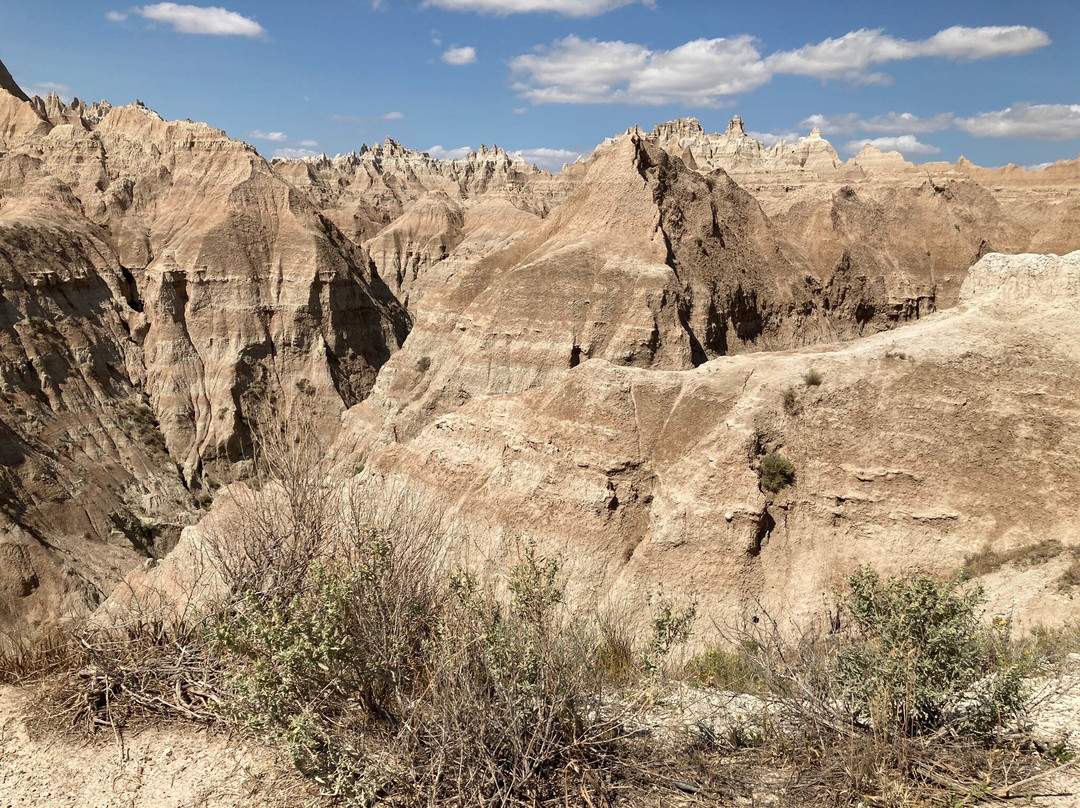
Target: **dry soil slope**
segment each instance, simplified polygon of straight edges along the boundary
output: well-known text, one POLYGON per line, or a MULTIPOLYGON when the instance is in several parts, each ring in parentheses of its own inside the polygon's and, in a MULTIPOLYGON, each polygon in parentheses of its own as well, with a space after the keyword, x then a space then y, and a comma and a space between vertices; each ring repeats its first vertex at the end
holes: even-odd
MULTIPOLYGON (((455 510, 469 526, 482 556, 503 561, 515 536, 566 558, 578 603, 611 603, 640 616, 658 596, 699 598, 702 619, 726 621, 763 607, 787 617, 820 610, 831 587, 856 565, 872 562, 888 572, 913 568, 949 574, 987 544, 1002 552, 1050 539, 1075 550, 1080 532, 1080 471, 1075 462, 1080 445, 1080 252, 1063 257, 989 255, 971 271, 959 308, 844 345, 718 358, 695 369, 664 371, 629 366, 598 358, 549 376, 535 390, 474 400, 434 419, 411 439, 381 445, 366 459, 369 474, 402 479, 455 510), (796 485, 774 495, 760 490, 756 468, 763 453, 778 450, 797 467, 796 485), (787 389, 796 391, 799 413, 786 412, 780 398, 787 389), (821 386, 806 386, 802 376, 813 366, 824 377, 821 386)), ((1021 620, 1057 621, 1075 611, 1075 595, 1058 587, 1067 552, 1039 566, 989 577, 997 608, 1016 611, 1021 620)))
POLYGON ((362 449, 374 441, 407 437, 435 414, 452 409, 472 397, 513 393, 543 384, 549 375, 592 358, 651 369, 685 370, 717 356, 790 347, 855 336, 889 328, 933 309, 934 281, 892 259, 859 267, 847 260, 819 271, 812 252, 795 244, 769 220, 755 199, 721 170, 701 175, 633 130, 598 149, 585 167, 577 189, 539 225, 506 249, 464 266, 423 299, 406 349, 382 370, 372 397, 350 414, 351 437, 362 449))

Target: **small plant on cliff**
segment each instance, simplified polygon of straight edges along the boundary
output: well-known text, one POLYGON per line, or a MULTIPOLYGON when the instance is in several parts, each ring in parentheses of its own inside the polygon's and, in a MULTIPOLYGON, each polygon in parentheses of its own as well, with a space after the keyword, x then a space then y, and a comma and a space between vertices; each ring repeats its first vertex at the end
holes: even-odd
POLYGON ((665 660, 674 648, 687 642, 690 638, 693 622, 697 614, 697 605, 691 602, 681 607, 666 599, 660 602, 652 618, 650 636, 647 644, 642 653, 642 664, 644 669, 656 675, 662 672, 665 660))
POLYGON ((418 361, 416 367, 418 372, 425 373, 430 369, 432 362, 430 356, 422 356, 418 361))
POLYGON ((823 375, 815 369, 811 368, 803 375, 804 383, 808 386, 820 386, 823 382, 823 375))
POLYGON ((788 387, 782 395, 782 404, 785 411, 791 415, 797 415, 800 410, 797 393, 793 387, 788 387))
POLYGON ((776 493, 795 482, 796 470, 792 463, 778 453, 774 452, 767 455, 762 459, 758 469, 760 484, 765 491, 772 493, 776 493))

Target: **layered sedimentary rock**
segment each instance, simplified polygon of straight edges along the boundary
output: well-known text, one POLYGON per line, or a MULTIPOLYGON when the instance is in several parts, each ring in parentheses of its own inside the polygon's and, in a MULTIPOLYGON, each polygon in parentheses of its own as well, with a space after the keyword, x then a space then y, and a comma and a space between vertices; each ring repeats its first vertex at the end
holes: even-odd
POLYGON ((906 327, 828 348, 720 357, 692 370, 651 370, 600 357, 549 375, 543 384, 519 394, 477 398, 433 419, 418 434, 376 447, 367 457, 368 473, 390 480, 403 479, 456 512, 474 535, 473 557, 506 560, 518 539, 567 559, 574 598, 646 615, 657 597, 697 599, 704 620, 734 621, 740 615, 795 615, 822 609, 831 587, 856 565, 870 562, 889 572, 913 568, 948 575, 987 544, 999 552, 1056 540, 1060 552, 1044 564, 990 577, 995 607, 1028 622, 1061 620, 1076 607, 1059 581, 1080 536, 1080 474, 1072 461, 1080 449, 1080 320, 1074 311, 1080 295, 1080 252, 1063 257, 988 255, 979 262, 964 285, 961 306, 906 327), (757 472, 762 456, 775 450, 796 466, 795 484, 775 494, 761 489, 757 472), (808 386, 803 378, 810 367, 819 372, 823 383, 808 386), (782 403, 788 389, 795 398, 792 407, 782 403))
POLYGON ((341 411, 368 393, 378 369, 407 336, 409 318, 365 254, 249 147, 202 123, 167 122, 140 104, 119 107, 50 98, 28 102, 0 89, 0 380, 0 443, 4 456, 0 550, 12 563, 0 565, 0 621, 38 623, 86 598, 96 599, 142 558, 168 550, 183 524, 195 518, 195 496, 206 497, 207 475, 229 477, 232 461, 245 458, 250 438, 244 403, 267 393, 303 397, 328 430, 336 429, 341 411))
MULTIPOLYGON (((1040 172, 980 169, 966 162, 917 166, 869 147, 845 164, 820 133, 767 149, 735 118, 722 135, 706 135, 691 118, 612 138, 587 159, 553 177, 496 148, 439 161, 390 141, 346 156, 267 163, 254 149, 205 124, 164 121, 145 106, 22 98, 0 73, 0 236, 0 624, 37 625, 99 597, 127 571, 169 550, 213 485, 245 475, 252 407, 275 397, 300 398, 328 440, 344 424, 334 455, 344 468, 401 479, 462 516, 496 557, 503 537, 524 533, 573 561, 578 597, 629 601, 674 583, 736 606, 757 597, 806 605, 831 571, 873 556, 874 541, 903 561, 947 568, 981 536, 1007 547, 1026 542, 1044 513, 1063 543, 1071 524, 1058 501, 1026 484, 995 496, 994 457, 1036 480, 1043 463, 1006 433, 1007 418, 1045 460, 1072 450, 1075 324, 1045 290, 1076 297, 1061 267, 1003 283, 967 269, 987 253, 1080 248, 1080 169, 1068 160, 1040 172), (756 487, 758 458, 776 447, 791 455, 799 471, 795 488, 771 499, 756 487), (930 468, 933 445, 956 440, 956 463, 930 468), (826 376, 822 388, 803 388, 798 380, 811 363, 826 376), (800 414, 780 410, 779 393, 794 387, 800 414), (968 290, 967 308, 941 317, 968 290)), ((1055 490, 1068 501, 1076 481, 1067 476, 1055 490)))
POLYGON ((427 291, 467 263, 512 243, 556 207, 574 186, 573 172, 556 178, 495 146, 474 151, 459 159, 436 159, 387 138, 384 142, 345 155, 273 161, 275 169, 297 187, 305 190, 345 234, 368 250, 378 270, 411 311, 427 291), (429 277, 427 271, 449 259, 429 277))

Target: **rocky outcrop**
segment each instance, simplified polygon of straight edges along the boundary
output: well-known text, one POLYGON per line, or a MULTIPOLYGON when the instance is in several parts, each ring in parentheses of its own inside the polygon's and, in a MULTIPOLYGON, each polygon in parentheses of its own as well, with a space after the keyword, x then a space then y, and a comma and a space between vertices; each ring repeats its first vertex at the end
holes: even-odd
POLYGON ((680 156, 689 164, 701 170, 721 169, 735 175, 743 174, 800 172, 815 173, 832 173, 843 164, 835 150, 816 127, 806 136, 792 144, 782 140, 770 148, 748 135, 741 117, 736 114, 730 121, 724 133, 707 134, 696 118, 685 118, 657 125, 649 137, 668 152, 680 156))
POLYGON ((457 514, 473 535, 472 556, 500 563, 518 539, 565 558, 577 603, 607 605, 643 619, 657 597, 697 599, 703 620, 728 624, 742 615, 797 615, 821 609, 828 592, 855 566, 870 562, 889 572, 913 568, 948 575, 988 544, 999 552, 1056 540, 1064 550, 1041 565, 991 579, 994 610, 1008 611, 1022 622, 1055 622, 1075 613, 1076 604, 1057 583, 1078 541, 1080 474, 1073 464, 1080 427, 1074 403, 1080 395, 1080 324, 1074 312, 1080 273, 1080 252, 1063 258, 987 256, 973 269, 958 310, 933 315, 907 327, 830 348, 719 357, 693 370, 657 371, 597 358, 549 375, 544 383, 515 395, 475 398, 433 419, 417 433, 378 447, 367 456, 367 473, 389 481, 402 479, 457 514), (796 484, 774 495, 760 488, 756 468, 763 454, 780 451, 796 466, 796 484), (821 373, 821 386, 807 386, 802 378, 810 367, 821 373), (792 389, 796 406, 784 408, 782 395, 792 389))
POLYGON ((388 138, 383 143, 331 158, 323 156, 298 160, 274 160, 275 170, 315 199, 325 215, 356 243, 368 249, 379 273, 412 311, 426 291, 467 263, 510 244, 550 213, 576 184, 573 172, 555 177, 496 147, 483 147, 458 159, 436 159, 423 152, 413 151, 388 138), (447 259, 452 259, 427 278, 428 271, 447 259))
POLYGON ((20 101, 28 102, 30 99, 18 85, 4 64, 0 61, 0 89, 5 91, 20 101))
POLYGON ((116 108, 50 99, 26 102, 0 90, 0 367, 4 468, 0 543, 21 558, 10 581, 0 581, 0 619, 38 623, 82 600, 100 598, 133 564, 169 548, 213 483, 227 478, 249 451, 249 403, 268 394, 302 398, 326 431, 336 430, 342 410, 368 394, 379 368, 407 335, 409 318, 362 248, 347 239, 310 200, 279 176, 253 149, 202 123, 168 122, 140 104, 116 108))

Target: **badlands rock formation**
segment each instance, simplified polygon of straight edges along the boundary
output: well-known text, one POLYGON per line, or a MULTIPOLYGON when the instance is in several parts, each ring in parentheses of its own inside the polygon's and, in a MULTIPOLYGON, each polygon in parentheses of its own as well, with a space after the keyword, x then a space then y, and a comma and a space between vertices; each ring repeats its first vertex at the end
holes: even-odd
POLYGON ((278 386, 289 395, 303 395, 332 429, 344 407, 365 397, 379 368, 408 334, 408 314, 378 276, 369 258, 251 148, 202 123, 167 122, 140 104, 116 108, 49 99, 28 102, 0 89, 0 415, 3 513, 0 520, 0 622, 39 622, 86 599, 96 600, 146 555, 167 551, 183 523, 195 518, 193 494, 205 495, 207 468, 226 477, 250 440, 242 409, 244 398, 278 386))
POLYGON ((325 213, 353 242, 366 246, 378 270, 411 311, 428 289, 438 285, 460 267, 514 242, 559 204, 573 186, 572 174, 555 177, 509 155, 502 148, 484 146, 460 159, 436 160, 425 153, 409 150, 387 137, 386 141, 345 155, 274 161, 275 169, 297 187, 306 190, 325 213), (427 271, 445 261, 431 277, 427 271))
MULTIPOLYGON (((479 557, 505 560, 516 540, 535 541, 542 551, 567 557, 576 598, 641 615, 657 596, 697 598, 705 621, 752 614, 796 615, 821 608, 831 588, 853 567, 869 561, 890 572, 912 567, 948 575, 987 544, 999 552, 1054 539, 1066 550, 1046 565, 994 578, 995 609, 1014 610, 1022 621, 1057 621, 1076 611, 1076 600, 1057 580, 1080 544, 1080 471, 1075 463, 1080 437, 1080 251, 1065 257, 986 255, 964 284, 960 306, 897 330, 830 347, 719 357, 695 369, 655 371, 599 357, 548 375, 543 384, 515 395, 477 397, 433 419, 413 436, 374 447, 367 456, 369 473, 391 480, 403 478, 458 512, 476 538, 479 557), (774 495, 760 489, 756 469, 764 453, 778 450, 797 467, 795 486, 774 495), (812 367, 824 377, 821 386, 807 386, 802 377, 812 367), (794 390, 796 408, 784 408, 781 396, 794 390)), ((408 349, 395 356, 386 371, 404 362, 408 349)))
POLYGON ((988 252, 1067 251, 1080 247, 1080 163, 1063 163, 1041 172, 978 169, 965 161, 919 167, 869 149, 845 163, 819 134, 768 149, 748 136, 738 118, 719 136, 688 119, 616 136, 585 161, 553 176, 491 147, 457 160, 436 160, 390 141, 342 157, 266 162, 254 148, 202 123, 165 121, 145 106, 26 98, 0 66, 0 626, 36 626, 102 598, 124 574, 169 550, 182 529, 198 520, 214 486, 246 474, 252 406, 271 397, 302 398, 346 468, 402 480, 460 514, 496 557, 503 537, 522 534, 571 559, 585 601, 640 601, 661 585, 709 596, 716 609, 762 599, 808 606, 832 573, 861 560, 948 568, 983 540, 1013 547, 1041 528, 1066 541, 1075 480, 1038 481, 1075 433, 1075 327, 1047 285, 1072 294, 1064 263, 1036 281, 1001 284, 968 268, 988 252), (755 467, 762 452, 782 446, 800 469, 796 488, 772 499, 757 490, 755 467), (797 380, 811 363, 826 375, 822 388, 802 389, 797 380), (780 412, 779 394, 797 388, 802 414, 780 412), (995 474, 1017 474, 1023 482, 1006 486, 995 474))

